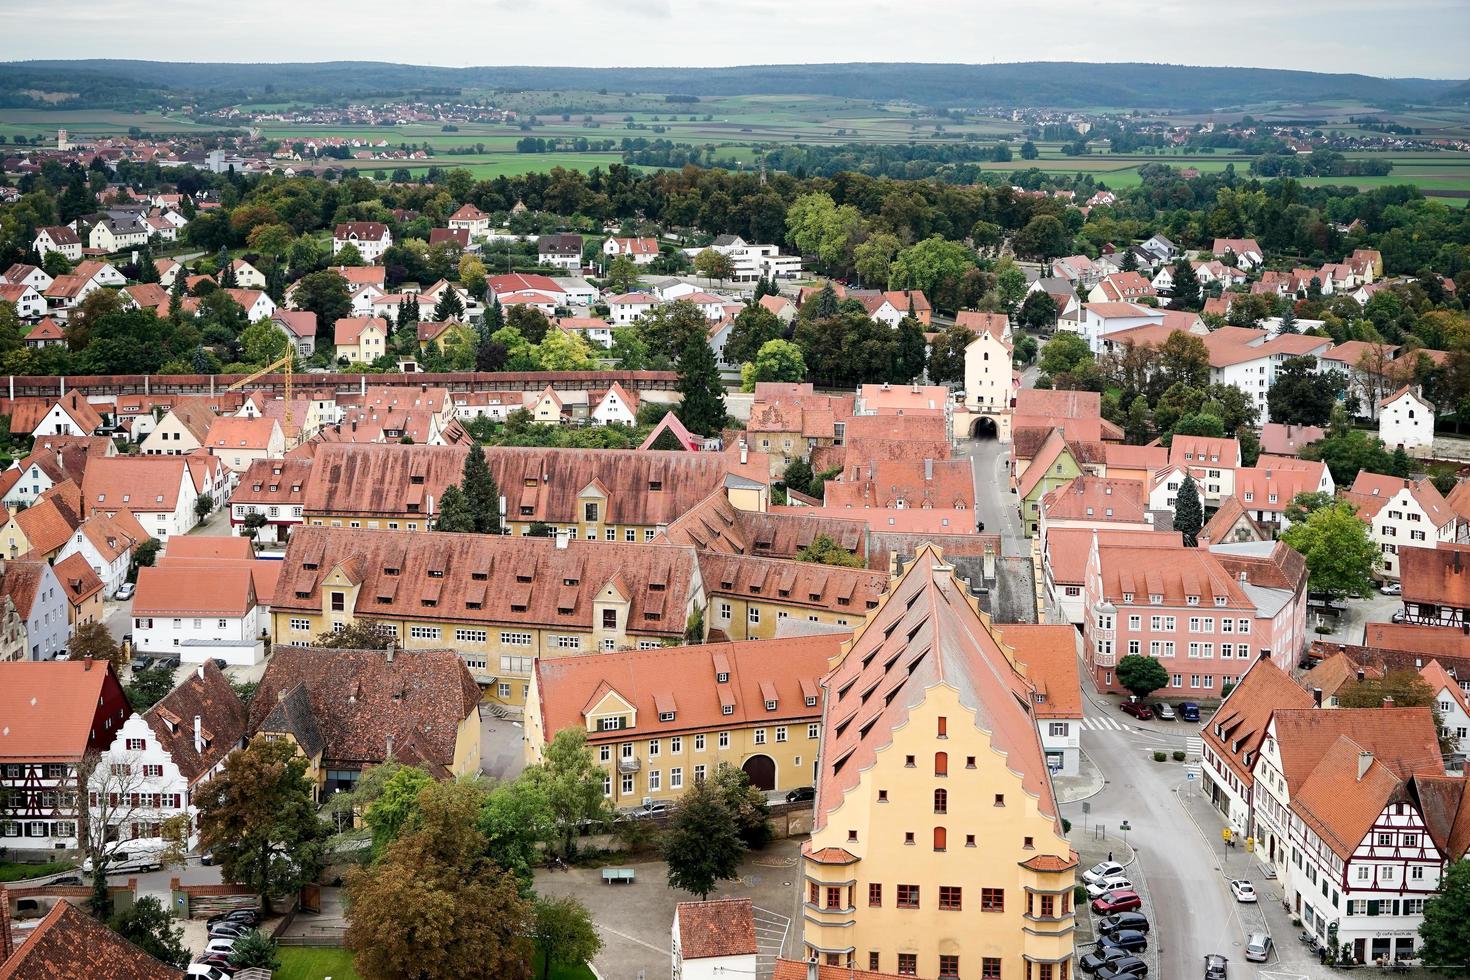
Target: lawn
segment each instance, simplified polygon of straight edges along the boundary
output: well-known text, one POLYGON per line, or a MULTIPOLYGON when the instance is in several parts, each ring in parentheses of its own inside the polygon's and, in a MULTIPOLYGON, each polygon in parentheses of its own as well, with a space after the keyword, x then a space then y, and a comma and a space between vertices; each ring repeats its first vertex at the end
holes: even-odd
POLYGON ((59 873, 74 868, 76 864, 67 862, 53 862, 41 864, 17 863, 0 861, 0 882, 9 882, 20 881, 59 873))
MULTIPOLYGON (((351 951, 340 948, 299 947, 281 947, 279 951, 281 967, 274 975, 275 980, 323 980, 327 977, 337 980, 357 980, 358 976, 353 968, 351 951)), ((551 980, 594 980, 594 975, 586 965, 571 968, 553 968, 550 974, 551 980)), ((533 977, 538 980, 542 977, 542 959, 538 952, 534 962, 533 977)))
POLYGON ((352 961, 352 952, 341 948, 282 946, 279 950, 281 968, 274 973, 275 980, 323 980, 327 977, 337 980, 358 980, 352 961))

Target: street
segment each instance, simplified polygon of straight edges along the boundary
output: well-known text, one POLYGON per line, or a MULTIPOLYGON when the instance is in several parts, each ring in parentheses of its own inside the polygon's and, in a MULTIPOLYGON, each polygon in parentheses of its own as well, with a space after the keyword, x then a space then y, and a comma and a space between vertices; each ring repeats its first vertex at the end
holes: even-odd
POLYGON ((985 533, 1001 534, 1003 554, 1017 557, 1029 555, 1029 544, 1023 536, 1015 496, 1010 491, 1007 469, 1009 462, 1009 444, 993 439, 966 438, 957 439, 956 458, 971 459, 974 477, 976 521, 983 526, 985 533))

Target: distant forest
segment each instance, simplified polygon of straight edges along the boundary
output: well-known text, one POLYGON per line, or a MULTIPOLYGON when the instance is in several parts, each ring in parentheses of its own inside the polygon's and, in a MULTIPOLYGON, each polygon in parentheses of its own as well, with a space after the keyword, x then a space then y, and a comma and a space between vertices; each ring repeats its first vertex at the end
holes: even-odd
POLYGON ((1470 83, 1452 80, 1386 79, 1357 74, 1332 74, 1273 69, 1196 67, 1160 64, 1041 62, 981 65, 866 63, 698 68, 432 67, 370 62, 334 62, 303 64, 237 64, 179 63, 98 59, 0 63, 0 106, 46 107, 32 92, 75 92, 67 107, 135 109, 188 98, 208 107, 269 95, 317 102, 416 95, 432 98, 452 97, 462 89, 583 90, 671 93, 687 96, 775 94, 808 94, 868 100, 901 100, 927 106, 1120 106, 1179 111, 1217 109, 1285 100, 1355 99, 1379 106, 1464 98, 1470 83))

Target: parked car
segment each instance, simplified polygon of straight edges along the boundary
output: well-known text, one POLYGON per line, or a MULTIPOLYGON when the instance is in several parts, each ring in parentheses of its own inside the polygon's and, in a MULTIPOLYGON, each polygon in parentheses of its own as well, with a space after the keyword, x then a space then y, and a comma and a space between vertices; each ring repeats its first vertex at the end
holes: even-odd
POLYGON ((1125 874, 1124 866, 1111 860, 1099 863, 1083 873, 1082 877, 1084 884, 1091 884, 1102 879, 1119 876, 1125 874))
POLYGON ((794 789, 787 793, 785 798, 787 803, 807 802, 815 800, 815 787, 808 786, 794 789))
POLYGON ((1080 969, 1087 973, 1095 973, 1103 967, 1129 957, 1129 953, 1125 950, 1113 948, 1099 948, 1093 952, 1083 956, 1079 963, 1080 969))
POLYGON ((179 668, 181 664, 179 657, 167 657, 158 661, 158 665, 171 670, 179 668))
POLYGON ((233 975, 226 972, 217 967, 201 962, 189 964, 186 973, 187 978, 202 980, 228 980, 233 975))
POLYGON ((1152 710, 1147 703, 1135 701, 1129 701, 1121 704, 1120 709, 1123 713, 1141 720, 1151 720, 1154 716, 1152 710))
POLYGON ((151 667, 152 661, 148 658, 140 655, 136 655, 131 658, 130 665, 131 669, 135 672, 147 669, 151 667))
POLYGON ((209 917, 206 921, 208 926, 220 922, 228 921, 239 922, 254 927, 259 925, 262 919, 260 912, 256 909, 242 908, 219 913, 209 917))
POLYGON ((1218 954, 1208 954, 1204 957, 1205 963, 1204 980, 1227 980, 1227 958, 1218 954))
POLYGON ((1175 721, 1177 716, 1173 708, 1166 702, 1158 701, 1151 704, 1154 716, 1160 720, 1175 721))
POLYGON ((1269 959, 1273 945, 1273 941, 1269 935, 1264 933, 1253 933, 1249 936, 1245 952, 1245 960, 1255 962, 1265 962, 1269 959))
POLYGON ((204 954, 196 958, 195 962, 201 965, 213 968, 228 975, 232 976, 235 969, 230 961, 230 953, 223 953, 217 952, 204 954))
POLYGON ((1142 904, 1141 897, 1134 891, 1125 889, 1108 893, 1092 901, 1091 908, 1094 914, 1101 915, 1108 915, 1116 912, 1129 911, 1140 908, 1142 904))
POLYGON ((1405 613, 1401 610, 1400 610, 1393 613, 1391 617, 1391 623, 1396 624, 1404 623, 1406 619, 1405 613))
POLYGON ((202 866, 212 866, 214 862, 214 856, 212 850, 207 850, 200 853, 200 862, 202 866))
POLYGON ((235 940, 246 933, 253 931, 253 927, 242 922, 223 921, 208 927, 208 938, 213 939, 222 938, 235 940))
POLYGON ((1397 582, 1388 582, 1381 586, 1379 590, 1382 595, 1390 596, 1401 595, 1402 591, 1401 583, 1397 582))
MULTIPOLYGON (((161 839, 141 839, 118 843, 110 853, 105 867, 108 874, 156 870, 162 868, 162 858, 165 846, 161 839)), ((90 875, 93 870, 93 862, 90 856, 84 860, 81 869, 84 875, 90 875)))
POLYGON ((1140 912, 1125 912, 1106 917, 1098 922, 1097 928, 1099 933, 1103 935, 1109 935, 1124 930, 1140 932, 1146 934, 1150 931, 1150 924, 1146 917, 1140 912))
POLYGON ((1234 896, 1239 903, 1256 903, 1258 898, 1252 883, 1248 880, 1242 879, 1230 881, 1230 887, 1234 896))
POLYGON ((223 671, 229 666, 227 661, 221 658, 212 658, 216 667, 223 671))
POLYGON ((1134 953, 1145 950, 1147 946, 1148 938, 1144 933, 1132 930, 1121 930, 1104 937, 1099 941, 1101 947, 1122 949, 1134 953))
POLYGON ((1148 966, 1141 958, 1130 955, 1110 963, 1097 971, 1098 980, 1124 980, 1124 978, 1142 978, 1148 976, 1148 966))
POLYGON ((233 952, 237 941, 235 938, 222 938, 213 938, 209 940, 205 948, 205 954, 218 953, 227 956, 233 952))
POLYGON ((1090 900, 1112 892, 1122 890, 1132 890, 1134 886, 1128 878, 1123 876, 1118 876, 1104 879, 1097 882, 1086 885, 1087 893, 1090 900))
POLYGON ((126 601, 132 598, 135 592, 136 585, 131 582, 126 582, 117 589, 115 595, 115 599, 119 601, 126 601))
POLYGON ((1178 715, 1181 720, 1197 722, 1200 720, 1200 708, 1198 704, 1194 702, 1184 702, 1179 705, 1177 709, 1178 715))

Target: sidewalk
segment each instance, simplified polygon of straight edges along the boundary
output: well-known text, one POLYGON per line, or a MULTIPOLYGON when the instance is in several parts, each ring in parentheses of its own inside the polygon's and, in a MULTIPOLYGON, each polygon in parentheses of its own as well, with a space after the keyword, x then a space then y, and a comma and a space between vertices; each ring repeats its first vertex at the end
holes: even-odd
POLYGON ((1057 774, 1052 776, 1053 791, 1059 804, 1072 804, 1095 796, 1104 788, 1105 780, 1101 772, 1084 751, 1079 750, 1079 771, 1077 775, 1067 775, 1057 774))

